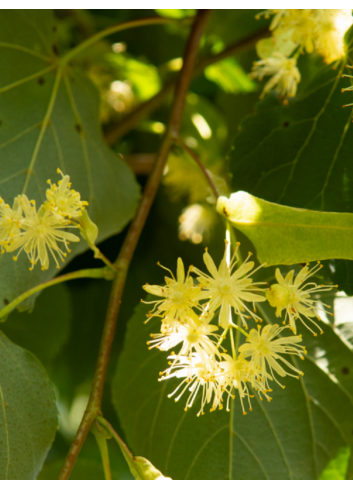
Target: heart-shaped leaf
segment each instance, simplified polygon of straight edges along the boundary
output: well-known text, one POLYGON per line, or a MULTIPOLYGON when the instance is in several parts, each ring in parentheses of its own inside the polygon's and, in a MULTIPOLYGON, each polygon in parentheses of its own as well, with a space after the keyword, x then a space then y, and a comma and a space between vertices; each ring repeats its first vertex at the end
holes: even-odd
MULTIPOLYGON (((45 198, 47 179, 57 180, 56 168, 70 175, 73 188, 80 192, 82 199, 89 202, 88 210, 91 218, 98 226, 100 241, 120 231, 133 216, 139 195, 138 186, 132 173, 122 160, 107 147, 102 138, 98 119, 99 99, 97 91, 88 78, 74 66, 74 59, 68 64, 57 54, 55 21, 51 10, 1 10, 0 15, 0 147, 0 196, 12 206, 14 197, 22 193, 35 200, 38 208, 45 198)), ((0 304, 10 301, 27 289, 53 276, 56 272, 54 262, 44 274, 38 265, 33 272, 29 272, 29 262, 23 251, 17 263, 13 262, 11 254, 7 253, 0 256, 0 304)), ((73 256, 88 247, 81 237, 81 244, 72 246, 73 256)))
MULTIPOLYGON (((206 412, 204 416, 196 417, 199 407, 195 406, 185 413, 183 397, 177 404, 166 396, 176 388, 180 380, 158 382, 158 373, 166 368, 166 353, 155 350, 149 351, 146 345, 149 333, 159 331, 160 321, 154 318, 144 325, 149 305, 139 305, 129 324, 124 350, 120 358, 113 384, 113 401, 125 430, 129 446, 133 451, 146 457, 167 476, 178 479, 318 479, 329 461, 334 458, 340 448, 353 445, 353 353, 329 326, 324 327, 325 334, 317 338, 303 330, 303 342, 309 351, 306 360, 299 365, 306 374, 299 380, 286 377, 285 389, 275 387, 270 404, 265 400, 261 402, 256 395, 252 401, 253 411, 243 417, 238 396, 231 404, 231 411, 206 412)), ((257 308, 267 322, 275 322, 274 309, 262 302, 257 308)))

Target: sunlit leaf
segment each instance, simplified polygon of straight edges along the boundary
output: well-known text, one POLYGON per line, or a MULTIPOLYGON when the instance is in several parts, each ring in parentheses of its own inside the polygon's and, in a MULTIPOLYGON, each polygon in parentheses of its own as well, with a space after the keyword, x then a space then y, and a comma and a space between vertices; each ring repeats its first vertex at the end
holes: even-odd
POLYGON ((175 18, 179 18, 179 19, 187 17, 191 17, 195 15, 197 10, 193 9, 155 9, 156 12, 160 15, 166 17, 175 18))
POLYGON ((340 449, 336 457, 328 463, 326 467, 322 473, 320 479, 323 480, 345 480, 348 467, 349 458, 351 453, 350 447, 344 447, 340 449))
POLYGON ((353 213, 335 213, 312 211, 275 204, 253 196, 245 192, 240 191, 232 194, 230 198, 220 197, 217 203, 217 211, 227 218, 236 228, 240 230, 253 242, 260 262, 270 265, 285 264, 292 264, 332 258, 345 258, 353 260, 353 248, 351 244, 353 239, 353 213))
POLYGON ((257 86, 248 76, 234 58, 228 58, 209 66, 205 70, 205 76, 207 78, 215 83, 226 92, 230 93, 249 92, 256 90, 257 86))
POLYGON ((111 53, 111 54, 106 55, 107 60, 112 64, 117 74, 121 80, 126 80, 133 90, 138 99, 143 100, 149 99, 159 91, 161 87, 161 81, 157 69, 154 65, 146 63, 123 54, 115 54, 111 53))

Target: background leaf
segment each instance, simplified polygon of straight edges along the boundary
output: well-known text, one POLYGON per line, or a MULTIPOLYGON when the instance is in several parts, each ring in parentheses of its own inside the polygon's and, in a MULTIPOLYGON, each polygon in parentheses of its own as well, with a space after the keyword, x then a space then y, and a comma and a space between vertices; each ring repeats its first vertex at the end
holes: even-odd
POLYGON ((322 473, 320 479, 323 480, 345 480, 347 472, 349 460, 351 452, 350 447, 344 447, 340 449, 337 455, 334 459, 329 462, 327 466, 322 473))
POLYGON ((0 479, 10 479, 14 480, 35 479, 41 468, 48 451, 54 439, 57 427, 57 419, 54 394, 48 378, 44 369, 37 359, 29 352, 13 344, 4 334, 0 331, 0 397, 1 401, 0 420, 0 479))
POLYGON ((245 92, 250 92, 256 90, 256 85, 253 80, 250 79, 236 60, 232 58, 228 58, 209 66, 205 70, 205 77, 218 85, 226 92, 232 93, 245 92))
MULTIPOLYGON (((58 65, 55 22, 51 10, 3 10, 0 14, 0 61, 2 68, 0 75, 0 157, 2 162, 0 172, 0 195, 11 205, 15 196, 24 192, 39 205, 45 200, 46 179, 57 180, 56 167, 70 175, 73 186, 89 204, 88 210, 91 218, 99 226, 99 241, 120 231, 133 216, 138 197, 138 187, 131 172, 122 160, 109 149, 102 140, 98 122, 99 95, 90 81, 74 67, 74 61, 65 69, 62 79, 57 79, 58 65), (55 82, 59 82, 57 94, 55 82)), ((26 256, 22 256, 15 265, 10 254, 0 256, 0 303, 10 301, 25 290, 57 273, 54 264, 44 274, 38 266, 32 273, 28 271, 29 262, 26 256)), ((73 256, 87 248, 82 239, 79 245, 73 245, 73 256)))
POLYGON ((51 364, 61 350, 69 336, 72 311, 71 299, 67 287, 63 284, 58 285, 44 290, 37 300, 37 306, 34 310, 27 313, 21 313, 17 311, 13 311, 4 324, 0 322, 0 328, 8 337, 12 341, 23 348, 31 351, 45 365, 51 364))
MULTIPOLYGON (((246 416, 242 415, 239 399, 233 401, 230 413, 219 411, 196 418, 197 406, 185 412, 183 398, 178 404, 166 396, 172 392, 177 384, 172 381, 158 383, 158 373, 167 367, 166 355, 156 350, 149 351, 145 345, 150 332, 157 332, 160 325, 156 318, 144 325, 145 315, 150 307, 146 305, 140 305, 129 323, 125 346, 118 365, 113 385, 113 400, 127 436, 127 441, 132 450, 146 457, 167 476, 178 479, 317 479, 329 460, 333 458, 341 447, 353 444, 353 371, 350 367, 353 363, 353 354, 330 327, 324 327, 325 334, 316 339, 302 330, 304 343, 308 350, 307 358, 300 366, 306 374, 300 381, 287 377, 284 390, 275 386, 271 403, 259 401, 257 397, 252 400, 253 411, 246 416)), ((273 309, 269 306, 262 310, 266 320, 274 322, 273 309)))
MULTIPOLYGON (((349 86, 347 79, 341 79, 346 60, 335 69, 330 66, 325 66, 300 88, 297 97, 290 99, 287 105, 282 104, 274 92, 267 95, 264 100, 258 103, 256 113, 244 120, 236 136, 229 158, 230 169, 233 175, 232 191, 243 190, 268 201, 295 207, 334 212, 353 212, 353 168, 351 162, 353 143, 353 134, 351 125, 352 115, 350 108, 342 109, 342 105, 351 102, 349 92, 341 94, 341 88, 349 86)), ((351 261, 342 262, 336 261, 332 263, 332 279, 350 293, 352 289, 353 266, 351 261)))

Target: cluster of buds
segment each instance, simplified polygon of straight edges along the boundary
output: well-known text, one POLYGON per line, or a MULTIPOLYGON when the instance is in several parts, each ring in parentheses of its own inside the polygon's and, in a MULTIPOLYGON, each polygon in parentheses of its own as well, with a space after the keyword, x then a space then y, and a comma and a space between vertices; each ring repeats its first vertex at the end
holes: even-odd
POLYGON ((12 207, 0 198, 0 248, 2 253, 18 251, 17 255, 13 256, 13 260, 17 261, 19 254, 24 250, 28 257, 31 264, 30 271, 39 261, 43 271, 49 268, 49 252, 54 259, 58 269, 60 259, 63 263, 65 258, 70 251, 69 246, 70 242, 76 242, 80 239, 74 234, 66 230, 70 228, 78 228, 78 223, 74 221, 79 219, 84 208, 88 203, 81 200, 80 194, 71 188, 70 176, 64 175, 58 168, 57 172, 63 177, 57 184, 53 184, 48 180, 49 188, 46 192, 46 200, 37 211, 35 200, 29 200, 25 193, 16 197, 12 207), (64 251, 60 248, 59 243, 64 244, 64 251))
POLYGON ((301 79, 297 64, 297 59, 300 54, 315 52, 323 57, 324 61, 329 64, 344 56, 344 34, 353 23, 352 14, 352 9, 284 9, 280 10, 266 10, 261 15, 269 16, 274 15, 270 28, 273 37, 258 42, 257 51, 261 59, 254 64, 253 70, 250 76, 261 80, 264 76, 272 76, 265 86, 261 98, 272 89, 276 90, 283 99, 296 96, 297 86, 301 79))
POLYGON ((149 349, 156 348, 162 351, 170 351, 168 368, 160 374, 160 381, 175 378, 183 380, 169 396, 178 401, 184 393, 188 392, 185 411, 201 396, 201 407, 197 415, 204 414, 205 404, 211 404, 210 410, 222 409, 225 401, 227 411, 236 392, 239 396, 243 413, 246 414, 245 399, 251 411, 252 392, 256 392, 261 400, 265 398, 270 401, 270 382, 274 381, 284 388, 278 377, 290 376, 298 378, 304 373, 288 361, 287 355, 295 355, 304 360, 305 347, 301 345, 302 337, 296 334, 296 323, 300 322, 313 332, 304 319, 308 319, 322 331, 312 318, 317 315, 317 309, 322 305, 311 295, 333 288, 304 282, 323 266, 319 263, 312 269, 307 265, 294 277, 294 270, 290 271, 284 279, 279 269, 275 270, 278 283, 268 288, 265 282, 253 282, 251 277, 260 267, 254 270, 254 262, 250 261, 251 253, 241 265, 238 252, 239 242, 231 258, 229 244, 226 240, 225 253, 218 270, 207 249, 203 257, 209 274, 191 266, 186 276, 182 260, 178 257, 176 278, 168 269, 171 277, 165 277, 166 286, 144 285, 144 291, 162 298, 148 303, 155 304, 147 318, 157 317, 161 319, 160 333, 151 334, 152 340, 148 341, 149 349), (285 311, 283 326, 269 324, 262 328, 260 324, 248 332, 248 321, 263 322, 256 310, 255 304, 267 301, 276 309, 277 318, 285 311), (234 329, 245 336, 245 342, 236 348, 234 337, 234 329), (222 345, 229 333, 232 355, 228 354, 222 345), (218 314, 218 325, 210 324, 218 314), (190 273, 197 275, 196 283, 190 273), (181 347, 177 354, 174 350, 177 346, 181 347))

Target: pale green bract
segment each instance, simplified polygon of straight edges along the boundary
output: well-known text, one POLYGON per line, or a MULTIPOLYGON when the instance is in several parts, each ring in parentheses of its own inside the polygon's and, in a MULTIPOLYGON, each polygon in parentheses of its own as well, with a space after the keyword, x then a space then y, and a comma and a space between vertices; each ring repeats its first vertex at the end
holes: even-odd
POLYGON ((268 265, 293 264, 333 258, 343 258, 353 260, 353 214, 347 213, 321 212, 295 208, 272 203, 253 196, 247 192, 239 191, 231 195, 229 199, 225 197, 220 197, 217 202, 217 211, 228 219, 233 225, 247 236, 254 243, 259 261, 268 265))

